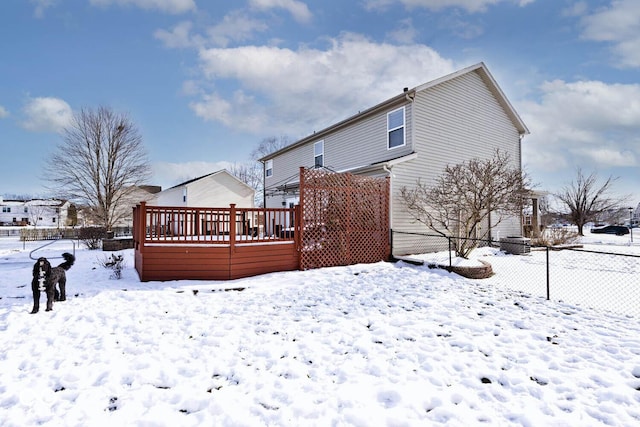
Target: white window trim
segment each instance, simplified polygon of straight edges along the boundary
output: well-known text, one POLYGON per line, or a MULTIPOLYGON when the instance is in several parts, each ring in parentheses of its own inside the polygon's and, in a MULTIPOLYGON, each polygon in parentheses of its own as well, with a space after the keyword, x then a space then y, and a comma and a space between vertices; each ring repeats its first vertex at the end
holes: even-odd
POLYGON ((322 156, 322 163, 319 167, 324 167, 324 162, 325 158, 324 153, 324 140, 320 140, 320 141, 315 142, 313 148, 314 152, 314 156, 313 161, 314 167, 316 167, 316 159, 318 156, 322 156), (322 151, 320 154, 316 154, 316 148, 320 143, 321 145, 322 151))
POLYGON ((265 163, 265 177, 268 178, 272 176, 273 176, 273 160, 271 159, 272 160, 267 160, 265 163), (268 172, 271 171, 271 173, 268 172))
POLYGON ((387 113, 387 149, 390 150, 406 146, 406 130, 407 132, 406 123, 406 110, 404 106, 387 113), (390 145, 390 134, 394 131, 399 129, 403 127, 403 140, 402 144, 392 147, 390 145), (390 129, 389 126, 389 117, 400 110, 402 110, 403 124, 394 128, 390 129))

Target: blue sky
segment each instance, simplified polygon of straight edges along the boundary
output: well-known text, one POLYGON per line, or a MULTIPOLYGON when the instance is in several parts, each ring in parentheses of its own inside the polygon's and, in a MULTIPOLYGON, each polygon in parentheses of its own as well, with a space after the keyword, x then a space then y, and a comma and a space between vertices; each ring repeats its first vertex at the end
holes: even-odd
POLYGON ((75 110, 103 105, 128 114, 139 127, 155 171, 154 184, 168 186, 245 160, 263 138, 285 135, 296 140, 417 85, 483 60, 531 131, 523 143, 523 163, 541 190, 554 191, 574 179, 577 166, 587 173, 619 177, 615 187, 620 194, 632 194, 629 205, 640 203, 640 0, 577 1, 573 0, 244 0, 234 1, 177 0, 3 0, 0 6, 0 139, 1 143, 0 194, 42 194, 45 181, 41 169, 48 156, 61 141, 60 132, 75 110))

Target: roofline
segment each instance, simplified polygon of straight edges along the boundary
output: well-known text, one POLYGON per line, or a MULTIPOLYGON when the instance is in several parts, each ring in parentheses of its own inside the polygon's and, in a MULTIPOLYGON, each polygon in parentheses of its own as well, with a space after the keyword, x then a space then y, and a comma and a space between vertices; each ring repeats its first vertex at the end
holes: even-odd
MULTIPOLYGON (((385 167, 389 168, 402 163, 413 160, 418 158, 418 153, 412 152, 410 154, 400 157, 367 165, 354 167, 336 171, 336 173, 344 173, 359 174, 370 171, 381 170, 385 170, 385 167)), ((292 189, 298 187, 300 182, 299 177, 291 180, 269 188, 272 189, 277 189, 286 186, 291 186, 292 189)))
POLYGON ((154 194, 158 194, 162 192, 186 186, 193 183, 208 177, 214 176, 224 172, 225 173, 234 179, 238 182, 253 190, 255 194, 255 189, 237 177, 226 169, 222 169, 203 175, 199 177, 193 178, 184 182, 171 187, 154 194))
POLYGON ((395 96, 387 100, 348 118, 319 131, 305 137, 292 144, 258 159, 258 161, 263 162, 307 143, 318 140, 338 129, 372 115, 382 110, 389 108, 389 106, 407 102, 407 97, 415 93, 415 89, 412 89, 395 96))
POLYGON ((529 130, 483 62, 475 64, 418 86, 386 100, 374 106, 322 130, 314 133, 303 138, 294 143, 282 148, 259 159, 260 162, 264 162, 278 156, 283 153, 315 140, 320 140, 326 135, 340 128, 378 112, 396 104, 408 102, 407 97, 415 96, 416 92, 422 91, 451 80, 473 71, 478 71, 488 85, 489 84, 501 106, 504 108, 521 135, 530 134, 529 130))
POLYGON ((507 112, 516 127, 522 135, 531 134, 528 128, 508 99, 484 63, 485 62, 480 62, 421 85, 415 88, 416 91, 421 91, 451 80, 473 71, 479 71, 481 76, 494 90, 498 101, 507 112))

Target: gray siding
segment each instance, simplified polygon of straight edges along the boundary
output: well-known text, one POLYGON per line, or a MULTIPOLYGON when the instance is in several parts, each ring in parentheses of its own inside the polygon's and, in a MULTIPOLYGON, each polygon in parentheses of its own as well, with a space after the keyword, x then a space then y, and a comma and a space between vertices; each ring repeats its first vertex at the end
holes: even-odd
MULTIPOLYGON (((412 152, 411 139, 411 116, 412 105, 408 103, 393 106, 384 111, 369 117, 351 126, 345 127, 321 138, 315 139, 304 145, 283 153, 273 159, 273 175, 265 179, 265 187, 271 188, 289 181, 297 183, 300 166, 309 167, 314 165, 313 144, 324 139, 324 166, 335 171, 343 171, 403 156, 412 152), (405 133, 406 145, 389 150, 387 146, 387 113, 405 105, 405 133)), ((272 203, 267 200, 267 207, 272 203)))
MULTIPOLYGON (((518 131, 482 79, 475 71, 417 93, 414 103, 414 144, 418 155, 417 159, 393 167, 392 190, 392 226, 393 230, 416 232, 429 232, 424 226, 416 223, 408 214, 399 195, 399 191, 403 186, 414 187, 418 179, 427 184, 432 183, 443 171, 447 164, 455 164, 475 158, 487 159, 491 157, 496 147, 509 153, 514 166, 520 166, 520 139, 518 131)), ((493 237, 520 234, 520 218, 515 218, 500 225, 498 229, 493 230, 493 237)), ((397 247, 394 241, 394 253, 411 252, 411 248, 397 247)))

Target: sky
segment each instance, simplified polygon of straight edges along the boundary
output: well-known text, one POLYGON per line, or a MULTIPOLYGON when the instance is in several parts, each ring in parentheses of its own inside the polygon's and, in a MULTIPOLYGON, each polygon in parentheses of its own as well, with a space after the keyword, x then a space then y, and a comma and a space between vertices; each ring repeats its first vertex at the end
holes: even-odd
MULTIPOLYGON (((552 294, 561 286, 571 293, 548 301, 538 295, 544 294, 544 252, 532 251, 528 256, 506 255, 492 248, 479 248, 465 265, 483 260, 492 264, 495 274, 491 279, 469 280, 445 271, 401 262, 368 264, 269 274, 232 281, 192 281, 140 282, 134 269, 133 249, 112 253, 90 250, 64 239, 31 254, 44 242, 22 242, 17 238, 1 237, 0 242, 0 415, 3 427, 129 425, 160 426, 426 426, 634 426, 640 419, 640 337, 638 280, 639 258, 599 256, 570 251, 551 251, 553 278, 568 277, 581 283, 577 288, 571 280, 552 281, 552 294), (67 273, 67 301, 53 303, 53 311, 44 311, 44 295, 39 312, 32 315, 31 276, 33 257, 45 256, 56 266, 63 251, 74 251, 77 260, 67 273), (592 284, 592 301, 611 303, 609 311, 575 303, 592 284), (119 280, 103 265, 113 255, 122 255, 125 264, 119 280), (534 276, 541 278, 537 291, 523 292, 520 287, 534 276), (635 317, 614 310, 634 300, 635 317), (625 275, 630 293, 620 293, 625 275), (560 257, 571 257, 572 263, 557 264, 560 257)), ((583 236, 584 249, 640 255, 640 245, 629 245, 628 236, 583 236)), ((441 254, 423 254, 424 259, 441 259, 441 254)))
POLYGON ((634 207, 640 200, 640 2, 633 0, 336 0, 242 0, 233 2, 190 0, 4 0, 0 6, 0 141, 1 145, 0 194, 41 195, 47 182, 42 170, 47 158, 61 142, 61 131, 79 109, 105 106, 129 116, 141 133, 154 173, 153 184, 164 188, 248 160, 253 149, 265 138, 288 138, 294 141, 416 86, 481 61, 485 63, 532 133, 523 139, 523 165, 540 191, 555 192, 574 181, 579 167, 585 174, 596 173, 602 182, 610 176, 616 178, 614 195, 631 195, 626 203, 634 207))

